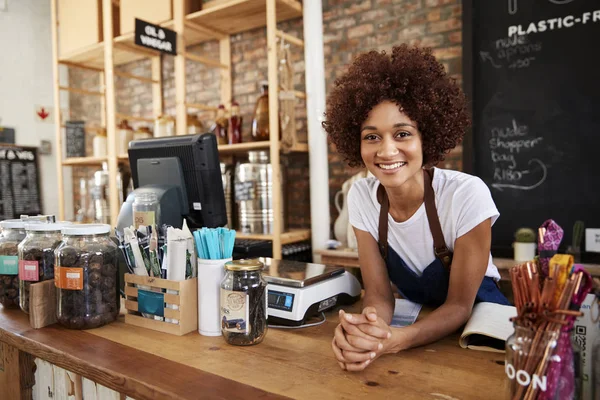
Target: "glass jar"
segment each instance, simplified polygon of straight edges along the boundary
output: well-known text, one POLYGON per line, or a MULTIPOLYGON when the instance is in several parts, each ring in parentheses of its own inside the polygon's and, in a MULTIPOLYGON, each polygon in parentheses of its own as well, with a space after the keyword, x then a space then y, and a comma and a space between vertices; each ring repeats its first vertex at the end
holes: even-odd
POLYGON ((26 237, 24 221, 18 220, 6 220, 0 222, 0 227, 2 230, 0 236, 0 304, 7 308, 18 308, 19 304, 18 253, 18 244, 26 237))
POLYGON ((222 144, 227 144, 228 142, 227 134, 229 121, 227 117, 225 108, 223 104, 218 106, 215 118, 215 122, 211 130, 215 134, 217 138, 217 143, 221 145, 222 144))
POLYGON ((187 117, 187 134, 199 134, 203 133, 204 129, 203 123, 199 120, 197 116, 192 114, 188 114, 187 117))
POLYGON ((103 129, 99 129, 94 137, 92 141, 93 156, 98 158, 107 156, 107 140, 106 131, 103 129))
POLYGON ((25 239, 18 245, 19 267, 19 279, 20 307, 25 313, 29 314, 29 296, 31 283, 54 279, 54 266, 55 262, 54 251, 61 241, 61 228, 69 223, 29 223, 25 225, 26 235, 25 239))
POLYGON ((251 345, 261 343, 267 331, 267 283, 263 278, 261 272, 264 267, 263 262, 253 259, 229 261, 225 265, 226 274, 221 283, 220 296, 221 329, 223 337, 229 344, 238 345, 251 345))
POLYGON ((154 137, 158 137, 175 136, 175 120, 172 116, 160 115, 155 121, 154 137))
POLYGON ((515 332, 506 340, 506 355, 505 372, 509 380, 509 391, 511 399, 549 399, 560 390, 564 390, 567 386, 574 390, 573 366, 566 366, 567 362, 573 364, 573 351, 571 345, 570 332, 550 331, 539 331, 515 325, 515 332))
POLYGON ((55 250, 56 263, 55 268, 55 285, 57 289, 57 319, 60 324, 71 329, 87 329, 99 327, 116 320, 120 310, 117 247, 109 237, 110 229, 109 225, 82 224, 63 227, 62 231, 63 239, 60 245, 55 250))
POLYGON ((139 127, 134 133, 134 140, 142 140, 149 139, 153 138, 153 135, 149 127, 143 126, 144 127, 139 127))
POLYGON ((117 139, 116 137, 117 145, 117 155, 120 156, 127 155, 128 153, 129 143, 133 140, 134 136, 134 132, 133 128, 129 125, 127 120, 122 120, 120 124, 117 127, 117 139))
POLYGON ((227 135, 229 144, 233 144, 242 143, 242 132, 243 118, 240 114, 240 106, 236 101, 232 102, 231 114, 229 118, 228 127, 228 133, 227 135))
POLYGON ((157 195, 151 192, 143 192, 139 193, 136 193, 132 208, 134 225, 135 229, 138 229, 140 225, 147 226, 151 226, 156 225, 159 220, 159 205, 157 195))

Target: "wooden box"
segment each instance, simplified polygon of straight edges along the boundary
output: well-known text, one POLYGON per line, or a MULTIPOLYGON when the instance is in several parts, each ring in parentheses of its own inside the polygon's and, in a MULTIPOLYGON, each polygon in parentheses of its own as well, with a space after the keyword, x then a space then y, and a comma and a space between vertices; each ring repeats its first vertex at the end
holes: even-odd
POLYGON ((125 323, 137 326, 180 336, 198 330, 198 315, 197 278, 190 279, 183 281, 174 281, 163 279, 129 274, 125 274, 125 293, 126 297, 125 304, 126 311, 125 318, 125 323), (141 284, 149 292, 160 292, 164 294, 164 319, 178 320, 178 324, 142 317, 138 311, 138 288, 141 284), (169 308, 168 306, 178 306, 178 309, 169 308), (172 294, 173 290, 177 294, 172 294))
MULTIPOLYGON (((172 0, 152 0, 152 6, 148 6, 148 0, 120 0, 120 18, 121 34, 127 34, 132 33, 135 29, 135 17, 150 23, 159 24, 169 21, 173 18, 172 0)), ((202 8, 202 0, 184 0, 185 15, 198 11, 202 8)))
MULTIPOLYGON (((81 50, 87 47, 94 45, 103 41, 103 35, 102 0, 58 0, 58 28, 59 55, 62 57, 81 50)), ((119 36, 119 30, 118 7, 113 3, 112 11, 113 19, 113 36, 119 36)))

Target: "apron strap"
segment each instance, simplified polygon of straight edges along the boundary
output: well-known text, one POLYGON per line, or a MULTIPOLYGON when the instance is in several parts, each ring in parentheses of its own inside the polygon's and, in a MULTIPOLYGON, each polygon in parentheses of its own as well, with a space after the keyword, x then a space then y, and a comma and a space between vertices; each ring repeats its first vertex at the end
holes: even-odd
MULTIPOLYGON (((430 229, 432 233, 434 245, 434 254, 443 264, 446 268, 450 269, 452 258, 452 253, 446 246, 438 216, 432 184, 433 169, 423 169, 424 179, 424 201, 430 229)), ((379 249, 383 259, 387 260, 388 244, 388 224, 389 200, 384 187, 380 184, 377 194, 378 199, 381 205, 379 219, 379 249)))

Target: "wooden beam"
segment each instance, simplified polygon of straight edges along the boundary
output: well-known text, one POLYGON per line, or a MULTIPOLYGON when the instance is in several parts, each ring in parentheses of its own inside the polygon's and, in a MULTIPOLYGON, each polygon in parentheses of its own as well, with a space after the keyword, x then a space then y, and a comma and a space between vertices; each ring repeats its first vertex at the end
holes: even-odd
MULTIPOLYGON (((116 178, 118 171, 117 149, 116 136, 116 95, 114 75, 113 40, 104 40, 105 93, 106 97, 106 113, 107 147, 109 182, 109 198, 110 220, 111 226, 116 226, 120 207, 119 200, 119 195, 116 178)), ((112 0, 102 0, 103 12, 103 30, 109 38, 113 30, 112 0)))
POLYGON ((137 80, 144 82, 151 83, 159 83, 159 81, 154 79, 131 74, 118 71, 114 71, 114 75, 121 77, 126 78, 137 80))
POLYGON ((104 96, 105 94, 104 92, 100 91, 92 91, 76 88, 71 87, 59 86, 59 90, 62 91, 67 91, 73 93, 81 94, 83 95, 100 96, 104 96))
POLYGON ((300 47, 304 49, 304 42, 303 40, 284 32, 280 30, 277 30, 276 33, 277 37, 281 38, 283 40, 300 47))
POLYGON ((211 106, 203 104, 195 103, 186 103, 186 107, 188 108, 192 108, 200 110, 209 111, 217 111, 218 109, 218 107, 211 106))
POLYGON ((220 85, 221 103, 229 107, 231 106, 232 98, 232 77, 231 52, 230 35, 220 40, 220 63, 227 66, 227 69, 220 69, 220 85))
POLYGON ((188 59, 194 61, 207 65, 224 69, 229 69, 229 66, 221 63, 221 62, 210 58, 198 55, 193 53, 189 53, 185 52, 184 56, 188 59))
POLYGON ((156 118, 163 114, 163 98, 162 91, 163 87, 162 80, 162 56, 159 55, 151 59, 152 80, 157 83, 152 85, 153 105, 153 114, 155 118, 156 118))
POLYGON ((276 0, 266 0, 267 51, 268 61, 269 107, 270 156, 270 162, 272 166, 273 173, 272 177, 273 197, 273 237, 272 248, 273 258, 277 259, 281 259, 282 255, 282 242, 281 237, 283 224, 282 217, 282 206, 283 208, 281 185, 280 151, 279 144, 279 118, 278 79, 278 68, 279 62, 277 54, 277 44, 276 35, 277 27, 276 0))
POLYGON ((62 65, 64 65, 70 68, 75 68, 80 69, 89 70, 97 72, 101 72, 105 71, 101 68, 86 65, 78 63, 67 61, 60 61, 59 59, 58 63, 62 65))
POLYGON ((114 47, 120 50, 126 51, 128 52, 140 54, 147 57, 153 57, 161 53, 144 47, 143 47, 126 43, 120 42, 115 42, 114 47))
POLYGON ((174 61, 175 88, 176 110, 176 135, 185 135, 187 132, 187 120, 186 97, 186 60, 185 56, 186 52, 185 27, 185 11, 183 1, 179 0, 173 1, 173 11, 174 29, 177 34, 177 54, 174 61))
POLYGON ((148 122, 153 123, 155 119, 151 118, 135 116, 121 113, 115 113, 116 118, 120 120, 127 119, 125 120, 135 121, 148 122))
POLYGON ((58 32, 57 9, 57 0, 51 0, 51 25, 53 69, 54 112, 55 114, 55 142, 57 179, 58 213, 59 220, 65 220, 65 207, 64 182, 62 161, 63 157, 63 144, 61 126, 62 121, 61 119, 60 86, 60 82, 58 58, 58 32))

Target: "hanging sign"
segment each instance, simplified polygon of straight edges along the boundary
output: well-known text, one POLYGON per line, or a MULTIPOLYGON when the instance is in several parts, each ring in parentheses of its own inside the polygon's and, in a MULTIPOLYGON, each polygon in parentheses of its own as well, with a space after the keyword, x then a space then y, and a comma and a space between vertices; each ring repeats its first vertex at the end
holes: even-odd
POLYGON ((177 55, 176 41, 177 43, 177 35, 175 31, 168 29, 162 27, 136 18, 135 21, 135 44, 164 53, 173 55, 177 55))

